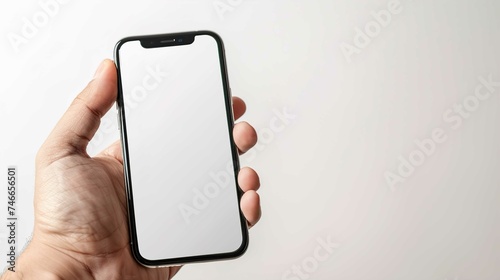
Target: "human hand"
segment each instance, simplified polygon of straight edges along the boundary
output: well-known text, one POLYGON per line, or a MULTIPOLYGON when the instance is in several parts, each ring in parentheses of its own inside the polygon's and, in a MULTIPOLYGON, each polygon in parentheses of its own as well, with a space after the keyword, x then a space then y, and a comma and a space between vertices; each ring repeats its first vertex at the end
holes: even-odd
MULTIPOLYGON (((1 279, 77 279, 171 279, 181 267, 159 268, 147 268, 138 264, 131 255, 128 227, 127 211, 121 148, 118 141, 93 158, 86 153, 87 146, 97 130, 103 115, 110 109, 117 97, 117 75, 114 63, 108 59, 101 63, 94 78, 82 92, 77 96, 37 153, 36 163, 35 198, 35 223, 32 241, 19 258, 15 272, 6 272, 1 279)), ((245 193, 241 199, 241 207, 250 227, 260 219, 260 200, 257 191, 260 183, 257 173, 249 168, 242 168, 238 176, 239 185, 245 193)), ((242 122, 235 125, 233 132, 236 144, 241 154, 255 145, 257 138, 255 131, 249 124, 242 122)), ((245 104, 240 98, 233 98, 235 120, 245 112, 245 104)))

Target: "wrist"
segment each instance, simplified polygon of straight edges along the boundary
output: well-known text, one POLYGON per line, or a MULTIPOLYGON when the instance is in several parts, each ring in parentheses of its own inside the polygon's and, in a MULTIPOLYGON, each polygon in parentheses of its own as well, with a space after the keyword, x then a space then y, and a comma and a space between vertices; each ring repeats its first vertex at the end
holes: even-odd
POLYGON ((84 265, 64 253, 45 244, 37 243, 32 241, 23 253, 19 256, 13 269, 15 271, 6 270, 0 278, 2 280, 35 279, 47 280, 66 279, 93 279, 91 273, 86 269, 84 265))

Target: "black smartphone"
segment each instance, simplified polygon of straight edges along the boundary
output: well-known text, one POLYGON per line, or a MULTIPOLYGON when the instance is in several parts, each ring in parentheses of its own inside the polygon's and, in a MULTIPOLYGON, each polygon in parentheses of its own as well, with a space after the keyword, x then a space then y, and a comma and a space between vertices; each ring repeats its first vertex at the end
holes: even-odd
POLYGON ((130 37, 120 40, 115 47, 115 60, 118 71, 118 93, 117 104, 122 143, 131 246, 135 259, 144 266, 155 267, 236 258, 244 253, 248 245, 248 234, 247 223, 240 209, 240 200, 242 193, 237 182, 239 168, 238 151, 232 135, 234 122, 232 102, 222 39, 216 33, 209 31, 190 32, 130 37))

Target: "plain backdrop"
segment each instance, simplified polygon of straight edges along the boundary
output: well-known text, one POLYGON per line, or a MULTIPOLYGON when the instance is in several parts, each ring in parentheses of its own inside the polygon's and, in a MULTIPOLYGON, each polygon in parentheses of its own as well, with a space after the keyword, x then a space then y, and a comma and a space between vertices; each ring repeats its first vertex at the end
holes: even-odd
MULTIPOLYGON (((0 10, 0 170, 0 186, 6 186, 6 168, 10 165, 18 166, 19 182, 18 207, 19 224, 18 241, 25 244, 31 234, 33 223, 34 157, 38 148, 74 97, 86 85, 102 58, 111 58, 115 42, 125 36, 207 29, 219 33, 225 42, 232 93, 247 100, 248 110, 243 119, 254 125, 260 137, 257 147, 242 158, 243 163, 256 169, 261 176, 262 220, 252 231, 248 253, 239 259, 225 262, 187 265, 175 279, 378 279, 479 280, 500 279, 500 171, 500 84, 500 35, 500 2, 493 0, 470 1, 460 0, 343 1, 335 0, 313 1, 300 0, 260 1, 245 0, 195 1, 67 1, 46 9, 47 0, 3 1, 0 10), (326 239, 336 246, 316 254, 326 239), (484 80, 494 81, 486 87, 484 80)), ((114 107, 88 149, 93 154, 118 138, 114 107)), ((0 189, 0 225, 5 221, 6 190, 0 189)), ((6 243, 6 226, 0 226, 0 252, 5 257, 6 243)))

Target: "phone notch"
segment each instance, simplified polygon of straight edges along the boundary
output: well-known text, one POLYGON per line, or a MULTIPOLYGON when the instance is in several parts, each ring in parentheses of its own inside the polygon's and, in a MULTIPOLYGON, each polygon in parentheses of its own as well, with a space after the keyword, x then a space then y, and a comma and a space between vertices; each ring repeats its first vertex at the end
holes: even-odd
POLYGON ((195 38, 195 34, 182 34, 184 35, 167 36, 163 36, 144 38, 140 40, 141 45, 145 48, 154 48, 174 46, 184 45, 188 45, 193 43, 195 38))

